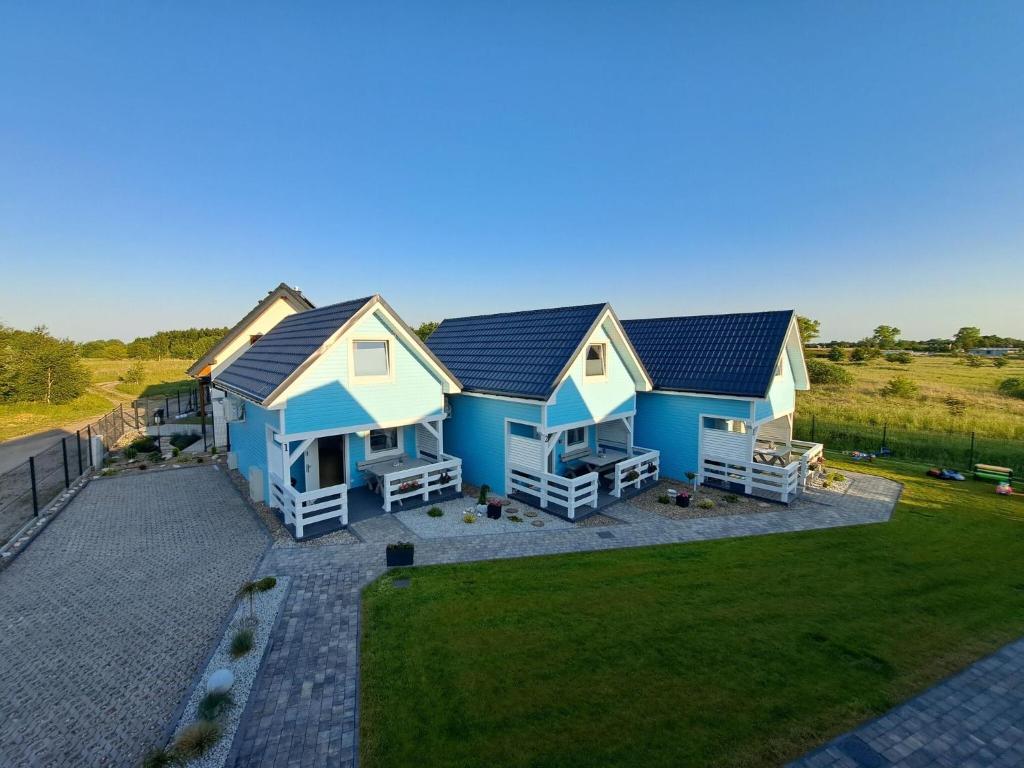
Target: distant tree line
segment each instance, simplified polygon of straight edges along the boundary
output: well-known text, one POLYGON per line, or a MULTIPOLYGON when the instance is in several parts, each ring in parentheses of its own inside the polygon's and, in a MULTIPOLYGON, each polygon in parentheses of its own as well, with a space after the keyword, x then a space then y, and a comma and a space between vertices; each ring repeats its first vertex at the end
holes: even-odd
POLYGON ((83 343, 79 348, 82 356, 88 358, 121 359, 153 359, 174 358, 197 359, 201 357, 228 332, 229 328, 191 328, 184 330, 161 331, 146 337, 138 337, 127 343, 118 339, 96 340, 83 343))
POLYGON ((72 340, 55 338, 44 325, 29 331, 22 331, 0 324, 0 402, 39 402, 54 404, 69 402, 84 393, 89 381, 89 374, 81 362, 77 345, 72 340))
MULTIPOLYGON (((962 327, 950 338, 936 338, 925 340, 916 340, 900 339, 901 329, 888 325, 879 325, 874 330, 872 335, 856 341, 846 340, 834 340, 830 342, 813 344, 818 347, 849 348, 868 350, 864 353, 868 357, 877 356, 869 350, 900 350, 924 352, 965 352, 973 348, 984 347, 1007 347, 1024 348, 1024 340, 1016 338, 981 333, 980 328, 972 326, 962 327)), ((803 343, 810 346, 819 335, 820 322, 804 316, 798 316, 798 322, 803 343)))

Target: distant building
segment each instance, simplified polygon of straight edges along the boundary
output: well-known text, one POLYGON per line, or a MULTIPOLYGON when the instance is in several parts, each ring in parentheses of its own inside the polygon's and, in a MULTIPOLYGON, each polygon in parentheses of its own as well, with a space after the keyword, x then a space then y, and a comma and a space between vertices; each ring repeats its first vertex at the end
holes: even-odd
POLYGON ((1019 352, 1019 348, 1005 347, 982 347, 978 348, 971 348, 968 354, 984 357, 1001 357, 1010 354, 1015 354, 1019 352))

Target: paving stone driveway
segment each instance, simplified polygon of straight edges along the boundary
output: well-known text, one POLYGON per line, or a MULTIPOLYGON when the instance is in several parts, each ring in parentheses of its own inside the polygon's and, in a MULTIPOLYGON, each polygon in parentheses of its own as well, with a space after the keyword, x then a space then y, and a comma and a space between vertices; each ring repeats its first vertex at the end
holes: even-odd
POLYGON ((264 529, 224 475, 211 466, 93 480, 0 577, 0 766, 135 766, 163 732, 214 641, 240 583, 250 577, 270 541, 264 529))
POLYGON ((376 517, 350 527, 366 543, 329 547, 296 546, 271 550, 260 567, 261 574, 290 575, 293 585, 236 736, 227 765, 243 768, 284 768, 327 765, 348 768, 357 765, 359 595, 362 588, 383 571, 384 543, 401 540, 416 541, 416 564, 423 565, 622 548, 884 522, 888 520, 900 494, 900 484, 878 477, 857 474, 847 494, 839 500, 834 494, 807 494, 810 502, 798 510, 778 506, 767 512, 675 521, 622 502, 603 511, 624 524, 614 526, 431 539, 420 539, 393 516, 376 517))

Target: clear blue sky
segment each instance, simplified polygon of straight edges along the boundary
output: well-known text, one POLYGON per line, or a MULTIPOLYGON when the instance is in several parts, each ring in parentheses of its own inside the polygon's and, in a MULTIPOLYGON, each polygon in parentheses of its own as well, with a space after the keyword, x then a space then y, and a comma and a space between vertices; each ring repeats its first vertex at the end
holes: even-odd
POLYGON ((948 335, 964 324, 1024 337, 1024 2, 670 3, 472 2, 461 3, 2 3, 0 18, 0 320, 21 327, 42 323, 71 338, 128 337, 170 327, 231 324, 280 280, 299 286, 319 305, 380 291, 412 324, 444 316, 607 300, 625 317, 794 307, 823 321, 823 337, 864 337, 878 322, 898 325, 909 338, 948 335))

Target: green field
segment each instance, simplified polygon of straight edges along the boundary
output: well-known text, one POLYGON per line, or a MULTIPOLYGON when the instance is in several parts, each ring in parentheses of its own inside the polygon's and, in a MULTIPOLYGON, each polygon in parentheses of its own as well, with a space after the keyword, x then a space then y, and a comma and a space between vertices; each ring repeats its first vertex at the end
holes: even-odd
POLYGON ((361 763, 367 768, 390 766, 775 766, 880 713, 1024 632, 1024 497, 996 497, 991 484, 940 482, 923 477, 923 467, 892 464, 872 469, 907 484, 893 522, 880 525, 618 551, 390 571, 364 591, 361 681, 361 763), (406 590, 391 586, 398 576, 412 579, 406 590))
POLYGON ((48 429, 58 428, 101 416, 123 402, 128 402, 139 396, 171 395, 180 388, 184 389, 192 385, 184 371, 194 361, 175 359, 142 361, 144 370, 143 381, 138 385, 128 385, 118 380, 134 361, 128 360, 85 359, 81 361, 90 372, 91 384, 87 392, 69 403, 54 405, 39 403, 20 403, 0 404, 0 441, 10 439, 48 429))

